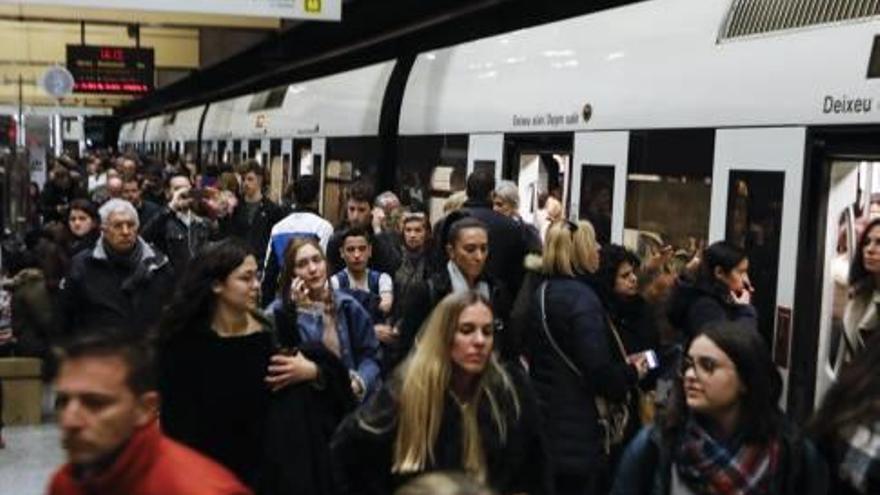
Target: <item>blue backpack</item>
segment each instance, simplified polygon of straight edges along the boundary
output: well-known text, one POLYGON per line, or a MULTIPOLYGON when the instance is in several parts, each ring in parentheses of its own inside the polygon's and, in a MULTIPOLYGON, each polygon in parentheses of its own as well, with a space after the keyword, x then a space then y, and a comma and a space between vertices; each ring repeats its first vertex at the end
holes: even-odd
POLYGON ((375 324, 384 322, 385 316, 378 307, 381 301, 379 282, 382 273, 369 269, 367 271, 367 283, 368 291, 352 287, 350 278, 346 270, 342 270, 334 275, 338 282, 340 290, 344 291, 358 301, 370 315, 373 323, 375 324))

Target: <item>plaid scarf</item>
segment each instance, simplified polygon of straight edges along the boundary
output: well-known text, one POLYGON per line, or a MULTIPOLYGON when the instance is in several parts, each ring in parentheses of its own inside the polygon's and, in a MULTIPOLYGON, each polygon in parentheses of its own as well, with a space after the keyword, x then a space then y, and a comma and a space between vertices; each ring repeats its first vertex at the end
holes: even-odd
POLYGON ((693 418, 687 422, 681 442, 675 456, 675 463, 679 475, 694 492, 700 495, 760 495, 770 493, 771 481, 779 460, 780 445, 778 440, 772 440, 768 445, 741 445, 734 451, 719 443, 702 427, 693 418))
POLYGON ((852 487, 859 493, 867 494, 876 493, 880 485, 880 420, 869 426, 859 425, 841 432, 836 449, 836 456, 840 461, 837 474, 840 479, 852 487))

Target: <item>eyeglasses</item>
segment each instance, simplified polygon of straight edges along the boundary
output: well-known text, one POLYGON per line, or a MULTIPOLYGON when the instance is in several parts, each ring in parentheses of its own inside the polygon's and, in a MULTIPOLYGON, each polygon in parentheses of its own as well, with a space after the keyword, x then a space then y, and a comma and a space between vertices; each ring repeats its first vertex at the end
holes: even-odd
POLYGON ((687 370, 693 367, 697 376, 700 377, 706 377, 711 376, 718 370, 725 367, 725 364, 721 363, 717 360, 708 356, 698 356, 696 359, 686 354, 682 359, 679 372, 683 378, 686 374, 687 370))

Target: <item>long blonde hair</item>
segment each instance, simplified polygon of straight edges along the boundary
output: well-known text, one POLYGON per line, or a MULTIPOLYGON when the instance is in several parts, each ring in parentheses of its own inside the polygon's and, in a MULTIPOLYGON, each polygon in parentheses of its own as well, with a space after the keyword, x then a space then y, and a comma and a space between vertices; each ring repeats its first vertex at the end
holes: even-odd
MULTIPOLYGON (((444 407, 452 376, 451 347, 461 313, 468 307, 481 303, 491 308, 489 301, 475 290, 447 295, 436 307, 421 330, 414 350, 398 370, 396 377, 400 382, 398 424, 393 451, 392 473, 413 473, 422 471, 431 463, 435 463, 434 448, 442 422, 444 407)), ((512 406, 514 418, 518 420, 520 413, 519 399, 510 376, 501 366, 493 352, 487 365, 481 376, 472 403, 462 405, 462 449, 463 469, 481 481, 486 479, 486 459, 482 444, 477 414, 482 400, 488 400, 493 421, 503 441, 507 435, 509 410, 512 406)))

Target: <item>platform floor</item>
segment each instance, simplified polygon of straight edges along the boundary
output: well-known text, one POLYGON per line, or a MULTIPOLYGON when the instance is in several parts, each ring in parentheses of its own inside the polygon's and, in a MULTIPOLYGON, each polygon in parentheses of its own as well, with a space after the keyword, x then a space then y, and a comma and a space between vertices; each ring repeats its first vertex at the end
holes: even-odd
POLYGON ((0 495, 35 495, 44 494, 51 474, 64 462, 65 454, 60 445, 60 433, 54 422, 37 426, 8 426, 3 429, 3 437, 6 442, 6 449, 0 449, 0 495))

